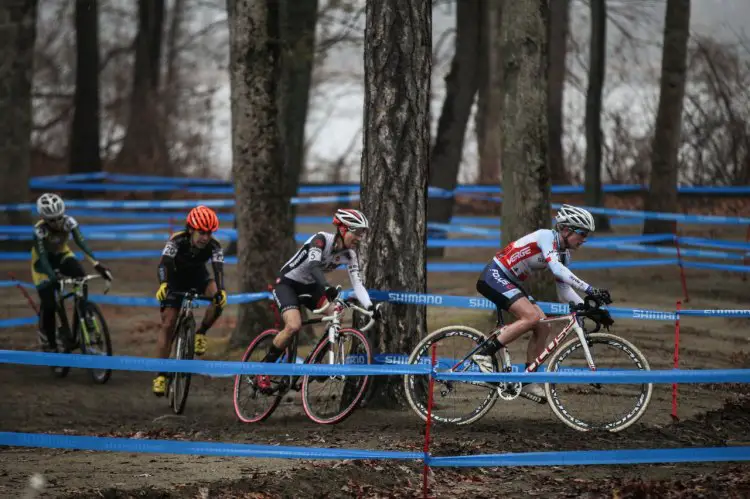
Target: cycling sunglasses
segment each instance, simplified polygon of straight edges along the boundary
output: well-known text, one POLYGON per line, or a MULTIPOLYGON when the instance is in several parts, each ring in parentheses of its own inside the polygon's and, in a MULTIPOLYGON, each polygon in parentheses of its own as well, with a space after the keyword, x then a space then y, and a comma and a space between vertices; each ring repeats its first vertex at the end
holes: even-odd
POLYGON ((583 238, 587 238, 589 236, 590 232, 586 230, 582 229, 572 229, 573 232, 583 237, 583 238))

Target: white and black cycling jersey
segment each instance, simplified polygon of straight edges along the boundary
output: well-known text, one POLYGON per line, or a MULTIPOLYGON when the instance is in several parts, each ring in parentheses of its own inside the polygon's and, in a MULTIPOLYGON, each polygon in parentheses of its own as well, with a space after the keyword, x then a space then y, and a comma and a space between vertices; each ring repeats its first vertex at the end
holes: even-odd
POLYGON ((362 282, 357 255, 353 249, 343 249, 339 251, 334 251, 335 234, 318 232, 305 241, 295 255, 286 262, 279 272, 279 279, 288 279, 303 284, 311 284, 315 283, 322 287, 328 286, 323 274, 331 271, 345 264, 354 291, 357 299, 364 307, 368 307, 372 304, 368 294, 362 282))

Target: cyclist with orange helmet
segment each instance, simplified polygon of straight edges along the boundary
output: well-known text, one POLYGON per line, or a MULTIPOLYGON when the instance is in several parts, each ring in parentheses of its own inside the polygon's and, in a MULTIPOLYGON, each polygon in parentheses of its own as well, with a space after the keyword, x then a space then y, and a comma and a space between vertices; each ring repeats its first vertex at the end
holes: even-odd
MULTIPOLYGON (((171 236, 163 250, 158 269, 160 285, 156 295, 161 305, 161 327, 157 344, 157 358, 169 358, 173 332, 181 303, 181 299, 170 295, 170 292, 184 292, 193 289, 199 290, 206 296, 214 296, 214 301, 205 313, 202 323, 196 332, 194 352, 199 356, 205 354, 207 345, 206 333, 222 313, 226 302, 226 293, 224 289, 223 252, 221 245, 213 236, 219 226, 218 217, 212 209, 201 205, 191 210, 187 217, 185 230, 177 232, 171 236), (215 277, 210 277, 205 265, 210 259, 215 277)), ((153 381, 152 392, 158 396, 164 396, 166 389, 166 373, 160 373, 153 381)))
MULTIPOLYGON (((324 275, 342 265, 346 266, 356 298, 364 308, 377 312, 361 279, 356 248, 369 228, 369 223, 362 211, 351 209, 339 209, 334 216, 333 223, 337 228, 336 233, 319 232, 310 237, 295 254, 280 270, 273 292, 274 299, 282 315, 284 327, 276 336, 263 362, 275 362, 281 355, 293 336, 298 333, 302 325, 300 304, 312 310, 324 308, 327 302, 332 302, 338 296, 339 288, 330 285, 324 275)), ((270 381, 267 375, 257 375, 255 383, 261 390, 270 387, 270 381)))

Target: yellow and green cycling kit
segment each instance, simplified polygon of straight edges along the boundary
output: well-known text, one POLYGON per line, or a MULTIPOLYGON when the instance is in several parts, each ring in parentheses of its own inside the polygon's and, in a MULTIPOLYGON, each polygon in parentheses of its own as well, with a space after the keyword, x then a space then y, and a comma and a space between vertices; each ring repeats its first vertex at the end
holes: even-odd
POLYGON ((33 234, 33 246, 31 252, 31 270, 33 281, 36 287, 49 280, 55 274, 55 270, 63 262, 69 258, 76 258, 67 244, 71 237, 92 263, 96 262, 93 252, 88 247, 80 231, 78 223, 73 217, 65 215, 58 227, 54 227, 45 220, 41 220, 35 224, 33 234))

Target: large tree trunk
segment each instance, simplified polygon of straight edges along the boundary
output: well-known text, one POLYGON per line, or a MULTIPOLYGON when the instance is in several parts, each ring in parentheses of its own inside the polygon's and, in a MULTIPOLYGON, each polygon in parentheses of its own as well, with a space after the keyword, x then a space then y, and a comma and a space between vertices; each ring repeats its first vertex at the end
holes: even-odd
MULTIPOLYGON (((282 145, 278 114, 281 47, 279 28, 280 0, 258 0, 248 1, 228 0, 230 24, 230 68, 233 168, 238 236, 238 291, 242 293, 262 291, 273 281, 278 270, 288 256, 280 251, 292 236, 293 227, 286 223, 278 223, 287 219, 289 199, 284 187, 284 150, 282 145)), ((230 347, 246 346, 252 338, 273 322, 273 314, 265 301, 240 305, 237 325, 230 340, 230 347)))
MULTIPOLYGON (((504 63, 502 133, 503 196, 502 213, 502 240, 506 244, 528 233, 550 225, 550 174, 547 145, 548 136, 547 123, 547 21, 549 14, 546 0, 504 1, 502 26, 504 63)), ((551 299, 555 296, 553 280, 549 278, 532 283, 531 292, 539 299, 551 299)))
MULTIPOLYGON (((586 152, 585 179, 585 201, 587 206, 603 207, 602 174, 602 133, 601 126, 602 96, 605 74, 606 52, 606 25, 607 21, 606 6, 606 0, 590 0, 591 22, 589 77, 586 99, 586 108, 585 123, 587 147, 586 152)), ((610 227, 608 217, 595 215, 597 231, 608 231, 610 227)))
MULTIPOLYGON (((24 203, 29 201, 29 191, 28 186, 30 171, 32 117, 31 95, 36 28, 37 0, 8 0, 0 4, 0 38, 3 42, 0 46, 0 118, 0 177, 7 182, 0 190, 0 203, 24 203)), ((0 213, 1 224, 24 225, 31 223, 29 213, 24 211, 8 211, 0 213)), ((2 246, 7 249, 18 249, 19 244, 9 243, 2 246)), ((28 247, 28 242, 23 242, 22 247, 28 247)))
POLYGON ((479 160, 479 183, 488 184, 496 184, 500 181, 501 171, 501 129, 503 89, 503 81, 502 68, 503 63, 502 42, 502 32, 501 27, 504 1, 498 0, 486 0, 482 9, 483 14, 479 29, 481 33, 479 75, 476 121, 477 145, 479 160))
MULTIPOLYGON (((450 71, 446 78, 446 95, 437 128, 437 132, 432 151, 429 185, 451 191, 456 188, 461 161, 463 154, 465 133, 478 85, 480 34, 482 30, 478 29, 485 0, 457 2, 455 50, 450 71)), ((428 218, 429 222, 449 223, 453 210, 455 198, 451 197, 433 197, 428 200, 428 218)), ((428 249, 428 256, 443 257, 444 248, 428 249)), ((445 238, 445 230, 428 230, 429 237, 445 238)))
MULTIPOLYGON (((678 151, 680 139, 682 113, 686 79, 690 15, 690 0, 667 0, 662 57, 662 65, 660 87, 660 95, 652 146, 650 187, 646 198, 645 209, 649 211, 670 212, 677 212, 678 151)), ((643 233, 676 233, 676 222, 650 219, 645 221, 643 233)))
POLYGON ((76 85, 74 101, 75 108, 69 147, 69 169, 70 173, 97 172, 102 170, 100 151, 99 74, 98 19, 97 0, 76 0, 75 20, 76 38, 76 85))
POLYGON ((283 137, 286 150, 286 180, 290 195, 296 195, 300 176, 304 168, 305 156, 305 132, 309 103, 310 88, 315 55, 315 33, 317 21, 318 0, 284 0, 281 31, 285 47, 282 64, 283 99, 281 105, 283 137))
POLYGON ((165 6, 165 0, 138 0, 139 19, 133 74, 128 125, 123 143, 115 161, 116 170, 166 175, 172 175, 163 123, 164 110, 159 99, 159 82, 165 6))
MULTIPOLYGON (((280 0, 280 33, 283 44, 281 59, 281 90, 278 96, 279 123, 285 149, 285 191, 290 198, 296 196, 305 161, 305 134, 309 104, 309 98, 315 54, 315 31, 317 22, 318 0, 280 0)), ((283 254, 292 254, 296 244, 292 234, 284 246, 277 249, 283 254)), ((290 227, 295 227, 296 208, 290 205, 288 212, 288 223, 290 227)), ((235 255, 238 247, 233 240, 227 248, 227 255, 235 255)))
POLYGON ((565 167, 565 160, 562 139, 564 132, 564 89, 566 73, 567 41, 569 26, 569 16, 570 4, 569 0, 554 0, 549 3, 550 14, 548 32, 549 36, 548 85, 548 107, 547 111, 549 136, 549 158, 552 184, 568 184, 569 180, 565 167))
MULTIPOLYGON (((424 293, 426 289, 425 247, 426 243, 426 200, 430 153, 430 115, 429 110, 431 63, 431 0, 366 0, 364 147, 362 161, 362 206, 370 221, 371 229, 362 251, 367 288, 424 293)), ((387 308, 385 326, 377 325, 370 337, 376 350, 390 352, 409 352, 426 330, 426 311, 424 307, 393 304, 387 308)), ((375 400, 387 405, 401 399, 401 378, 379 379, 380 387, 375 400)))

